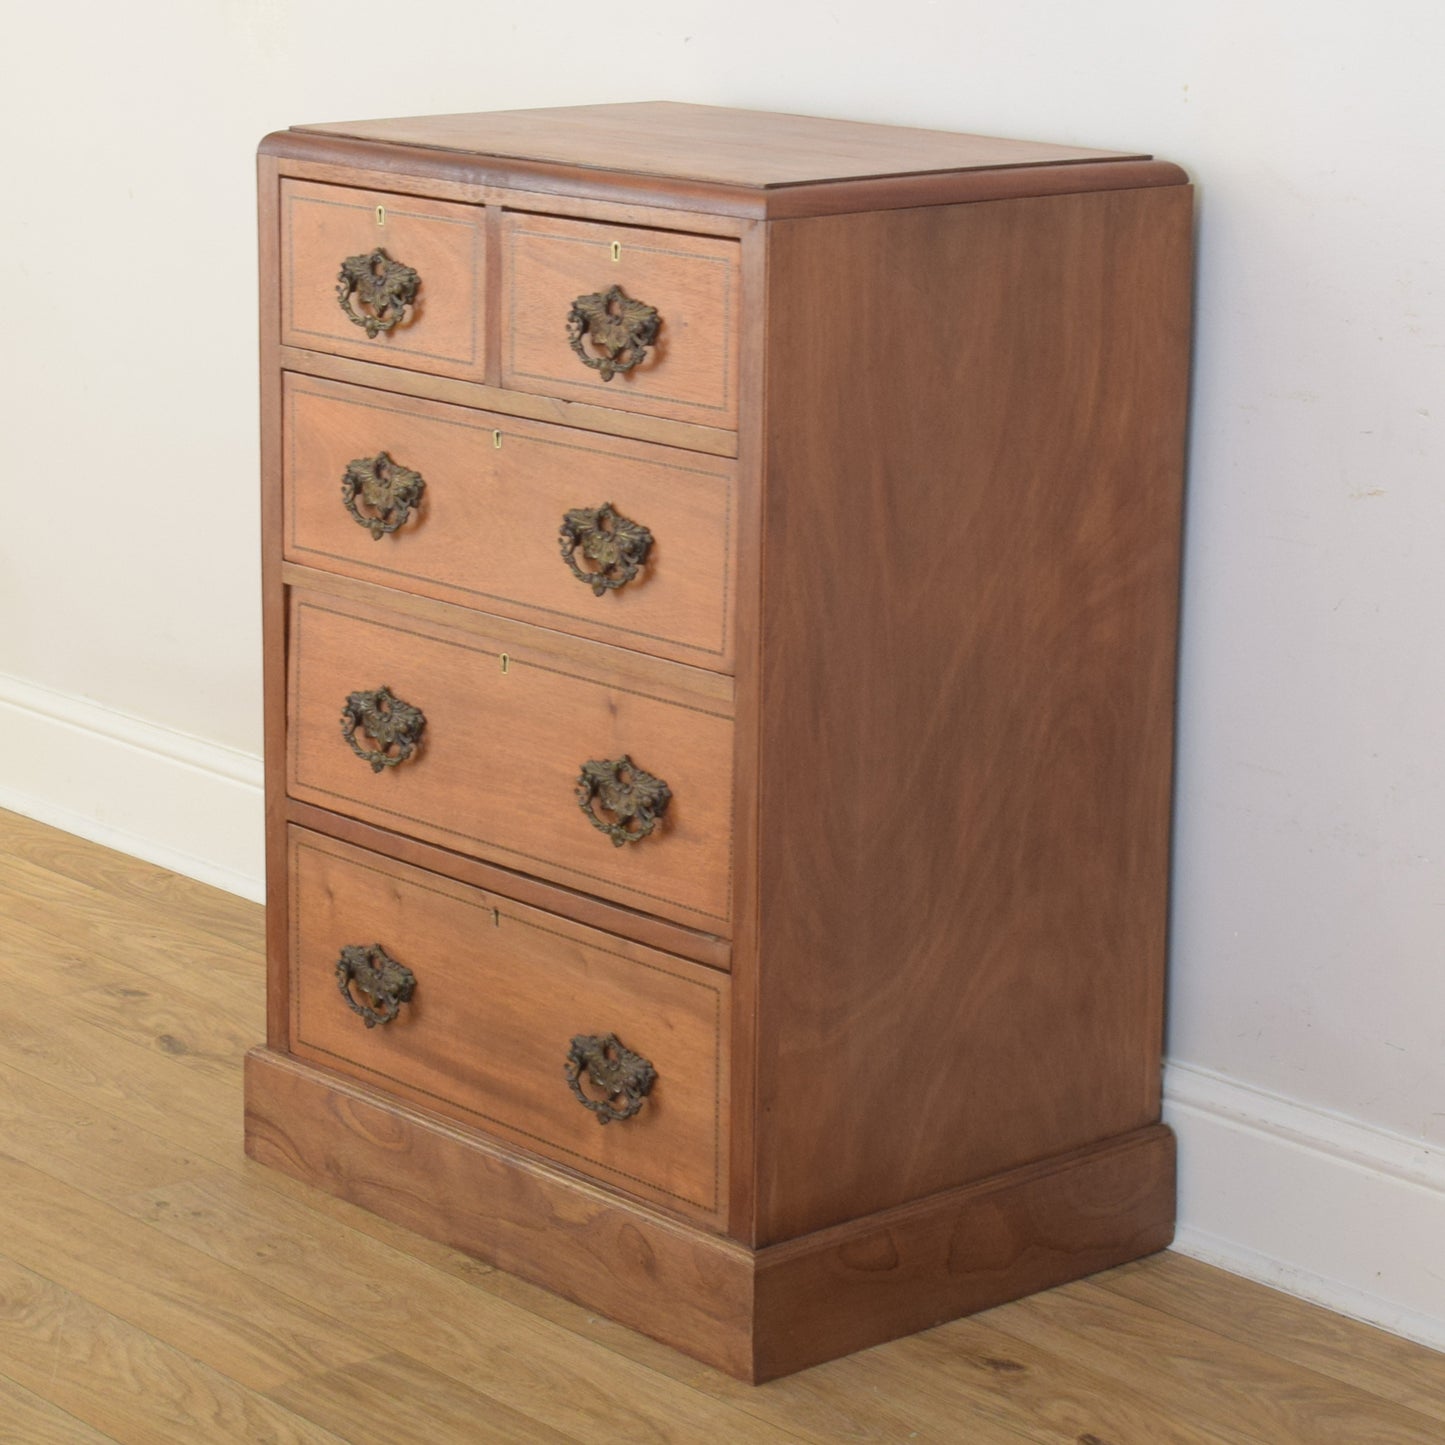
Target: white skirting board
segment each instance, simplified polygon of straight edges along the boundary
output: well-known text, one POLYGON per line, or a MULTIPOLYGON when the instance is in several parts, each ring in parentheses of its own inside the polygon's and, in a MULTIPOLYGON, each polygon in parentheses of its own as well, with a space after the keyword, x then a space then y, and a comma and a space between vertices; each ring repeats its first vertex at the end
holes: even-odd
MULTIPOLYGON (((1182 1252, 1445 1350, 1445 1151, 1324 1111, 1316 1110, 1191 1065, 1171 1062, 1165 1071, 1165 1117, 1179 1137, 1180 1213, 1175 1247, 1182 1252)), ((9 765, 0 779, 0 806, 257 901, 263 898, 263 801, 261 759, 0 674, 0 749, 9 765)))
POLYGON ((1181 1252, 1439 1349, 1445 1349, 1445 1150, 1340 1115, 1315 1109, 1193 1066, 1172 1062, 1165 1070, 1165 1119, 1177 1132, 1179 1147, 1179 1224, 1174 1247, 1181 1252))
POLYGON ((0 673, 0 753, 7 761, 0 775, 0 806, 259 902, 264 898, 264 815, 261 760, 254 755, 223 747, 116 711, 86 699, 60 693, 0 673))

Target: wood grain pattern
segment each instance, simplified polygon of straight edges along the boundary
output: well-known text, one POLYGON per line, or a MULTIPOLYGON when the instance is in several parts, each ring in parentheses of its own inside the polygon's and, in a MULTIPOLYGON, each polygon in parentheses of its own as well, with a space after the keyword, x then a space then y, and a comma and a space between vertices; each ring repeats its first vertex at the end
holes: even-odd
POLYGON ((1096 1281, 1099 1287, 1201 1330, 1225 1333, 1235 1342, 1260 1355, 1278 1358, 1445 1422, 1445 1354, 1365 1327, 1354 1321, 1183 1256, 1172 1257, 1167 1279, 1139 1263, 1122 1267, 1096 1281))
POLYGON ((735 594, 734 467, 729 463, 481 412, 294 376, 285 385, 287 556, 290 560, 700 666, 728 672, 732 656, 731 612, 735 594), (559 553, 558 530, 568 510, 605 504, 648 528, 654 538, 639 576, 600 597, 575 577, 559 553), (424 477, 425 493, 405 525, 376 539, 348 513, 339 496, 339 483, 353 460, 383 453, 424 477))
MULTIPOLYGON (((466 1279, 400 1254, 395 1247, 338 1225, 314 1207, 324 1203, 370 1224, 382 1222, 317 1192, 291 1186, 308 1201, 280 1196, 260 1183, 265 1170, 248 1169, 240 1176, 218 1173, 132 1197, 123 1204, 167 1237, 203 1250, 296 1299, 322 1299, 359 1334, 404 1346, 411 1361, 421 1357, 442 1379, 470 1383, 490 1400, 577 1440, 626 1438, 760 1442, 776 1441, 775 1429, 697 1391, 673 1374, 610 1349, 591 1347, 576 1332, 483 1287, 496 1272, 476 1261, 466 1279)), ((695 1378, 699 1367, 663 1347, 657 1352, 695 1378)), ((395 1400, 404 1409, 420 1387, 404 1384, 395 1400)), ((570 1308, 560 1298, 530 1287, 557 1308, 570 1308)), ((651 1344, 629 1330, 618 1330, 631 1343, 651 1344)), ((466 1440, 466 1432, 447 1430, 438 1438, 466 1440)), ((529 1287, 513 1275, 504 1289, 529 1287)), ((297 1409, 304 1410, 304 1384, 297 1389, 297 1409)))
POLYGON ((279 173, 275 158, 258 155, 258 215, 260 407, 260 549, 263 654, 262 661, 263 746, 267 909, 266 918, 268 968, 266 1041, 283 1046, 289 1019, 286 899, 286 655, 287 601, 280 570, 283 564, 284 524, 282 381, 280 366, 282 234, 279 173))
POLYGON ((285 344, 334 351, 364 360, 486 381, 483 339, 487 327, 483 210, 382 191, 323 186, 285 179, 280 194, 281 248, 280 289, 281 339, 285 344), (369 254, 379 246, 394 263, 410 266, 421 278, 417 297, 398 326, 372 337, 349 319, 337 302, 337 278, 345 258, 369 254), (384 224, 378 223, 378 207, 384 214, 384 224))
POLYGON ((256 1050, 247 1055, 247 1152, 252 1158, 546 1285, 572 1298, 608 1301, 609 1313, 630 1326, 664 1337, 675 1346, 739 1374, 748 1370, 747 1325, 751 1294, 749 1254, 741 1247, 628 1202, 619 1196, 489 1144, 482 1136, 387 1100, 385 1095, 270 1051, 256 1050))
POLYGON ((1141 1362, 1150 1360, 1155 1368, 1141 1391, 1185 1419, 1196 1420, 1241 1445, 1270 1445, 1282 1440, 1321 1440, 1378 1445, 1411 1445, 1440 1438, 1438 1422, 1404 1407, 1341 1391, 1315 1373, 1218 1337, 1201 1351, 1197 1334, 1189 1327, 1157 1311, 1138 1307, 1087 1282, 1022 1301, 1001 1327, 1006 1334, 1083 1365, 1106 1378, 1137 1381, 1141 1362))
POLYGON ((1075 1155, 758 1252, 716 1241, 601 1193, 585 1202, 580 1192, 591 1187, 496 1151, 485 1139, 408 1108, 384 1094, 266 1050, 247 1055, 247 1150, 254 1157, 576 1298, 595 1299, 598 1280, 571 1273, 576 1229, 601 1240, 621 1229, 636 1247, 606 1255, 614 1277, 607 1291, 609 1313, 743 1379, 762 1381, 1163 1246, 1173 1231, 1173 1137, 1163 1127, 1075 1155), (693 1280, 686 1299, 657 1298, 666 1274, 669 1288, 693 1280), (727 1312, 702 1329, 696 1311, 716 1312, 723 1300, 727 1312), (443 1192, 427 1188, 434 1177, 458 1182, 443 1192))
POLYGON ((73 1415, 19 1385, 0 1374, 0 1411, 15 1439, 29 1445, 114 1445, 114 1438, 85 1425, 73 1415))
POLYGON ((291 830, 293 1052, 377 1085, 670 1209, 716 1223, 725 1205, 729 1001, 726 976, 628 942, 301 830, 291 830), (614 1034, 653 1065, 658 1077, 636 1117, 604 1126, 575 1100, 561 1074, 573 1036, 614 1034), (337 993, 336 962, 342 946, 375 943, 414 972, 417 991, 392 1023, 368 1029, 337 993))
POLYGON ((999 169, 927 171, 864 179, 824 181, 764 189, 610 172, 533 161, 481 158, 463 153, 351 139, 296 128, 265 137, 259 151, 286 175, 333 184, 371 186, 384 179, 386 185, 411 194, 631 224, 683 228, 702 234, 741 235, 753 221, 1039 196, 1186 184, 1189 178, 1179 166, 1159 161, 1122 159, 1100 164, 1063 163, 999 169))
POLYGON ((902 173, 1138 159, 1124 153, 922 129, 663 101, 651 101, 348 122, 298 128, 323 134, 471 154, 751 187, 783 186, 902 173))
POLYGON ((732 942, 715 934, 704 933, 597 897, 543 881, 308 804, 291 801, 286 812, 289 821, 475 887, 486 889, 588 926, 724 971, 731 969, 732 942))
POLYGON ((333 184, 367 187, 383 182, 387 188, 407 193, 503 209, 517 209, 622 224, 685 230, 697 234, 737 237, 753 223, 728 203, 729 198, 750 194, 733 188, 703 186, 657 178, 610 177, 604 191, 599 191, 594 175, 576 168, 483 160, 451 153, 341 139, 292 129, 265 137, 260 152, 274 158, 287 176, 333 184))
MULTIPOLYGON (((261 910, 0 812, 0 841, 18 840, 27 856, 0 848, 0 970, 9 989, 46 987, 1 1035, 4 1162, 25 1153, 28 1217, 0 1260, 0 1430, 28 1444, 339 1439, 320 1423, 352 1367, 297 1376, 282 1386, 290 1409, 231 1378, 224 1363, 213 1367, 45 1277, 42 1261, 121 1293, 158 1302, 193 1284, 214 1345, 246 1289, 239 1340, 255 1340, 278 1299, 282 1329, 297 1309, 326 1312, 338 1338, 387 1342, 382 1368, 400 1406, 410 1401, 409 1368, 449 1399, 456 1386, 575 1439, 632 1438, 687 1445, 695 1441, 893 1441, 1074 1444, 1082 1440, 1173 1445, 1306 1445, 1384 1439, 1438 1445, 1441 1355, 1171 1253, 752 1388, 555 1294, 241 1157, 234 1123, 241 1108, 238 1061, 214 1074, 163 1048, 122 1043, 65 982, 70 975, 97 989, 153 978, 182 1009, 180 1036, 201 1035, 216 1004, 204 973, 189 986, 172 961, 213 945, 217 915, 250 914, 253 935, 261 910), (73 897, 109 896, 117 908, 107 933, 103 906, 91 909, 87 944, 65 940, 73 897), (155 1234, 146 1244, 91 1202, 100 1198, 155 1234), (136 898, 153 898, 151 934, 133 938, 136 898), (63 1230, 36 1216, 49 1210, 91 1224, 63 1230), (1071 1300, 1070 1313, 1041 1317, 1038 1302, 1071 1300), (192 1269, 195 1251, 228 1270, 192 1269), (46 885, 40 853, 59 864, 46 885), (23 898, 44 912, 11 915, 23 898), (128 1247, 105 1253, 112 1229, 128 1247), (50 1089, 31 1092, 40 1069, 50 1089)), ((261 1017, 263 958, 255 943, 226 985, 227 1004, 261 1017)), ((474 1441, 477 1421, 444 1421, 428 1437, 440 1445, 474 1441)), ((237 1348, 238 1371, 256 1363, 253 1349, 237 1348)))
POLYGON ((274 1398, 318 1426, 325 1427, 352 1445, 395 1445, 399 1440, 467 1437, 483 1445, 566 1445, 573 1437, 548 1428, 531 1414, 512 1408, 489 1395, 461 1383, 399 1352, 383 1354, 368 1362, 364 1370, 336 1370, 272 1392, 274 1398))
POLYGON ((525 641, 518 647, 348 604, 347 610, 295 592, 290 639, 290 796, 631 904, 674 920, 728 933, 730 874, 731 721, 725 710, 701 700, 677 704, 648 691, 629 670, 560 669, 525 641), (620 848, 583 816, 575 795, 576 780, 586 760, 624 757, 669 784, 673 798, 655 834, 620 848), (423 746, 408 763, 376 773, 352 753, 338 730, 337 717, 350 692, 384 685, 427 716, 423 746))
MULTIPOLYGON (((737 424, 738 308, 738 247, 722 239, 510 212, 503 217, 501 291, 503 386, 727 429, 737 424), (565 326, 577 298, 619 285, 629 299, 654 307, 662 321, 643 363, 606 381, 574 355, 565 326)), ((583 347, 594 358, 602 355, 586 340, 583 347)))
POLYGON ((278 364, 287 371, 361 384, 386 392, 472 407, 506 416, 575 427, 592 433, 636 439, 717 457, 734 457, 738 453, 736 432, 563 400, 542 394, 516 391, 453 378, 432 376, 301 348, 285 347, 278 353, 278 364))
MULTIPOLYGON (((0 814, 0 843, 9 859, 26 864, 23 876, 39 890, 74 886, 74 896, 101 899, 108 919, 117 906, 129 909, 138 904, 140 917, 164 916, 172 909, 183 911, 207 936, 244 951, 248 965, 265 936, 262 916, 253 902, 117 852, 98 852, 91 843, 14 813, 0 814)), ((10 875, 0 874, 0 888, 4 887, 10 875)))
POLYGON ((1126 1138, 760 1250, 756 1257, 754 1379, 766 1380, 1163 1249, 1172 1240, 1175 1199, 1174 1140, 1168 1128, 1157 1125, 1126 1138))
POLYGON ((750 1246, 757 1244, 757 1040, 760 958, 758 941, 760 878, 747 861, 756 858, 760 826, 758 775, 762 649, 761 622, 763 548, 762 486, 765 451, 766 365, 767 228, 759 222, 741 238, 742 328, 740 355, 740 408, 738 498, 739 567, 736 612, 733 821, 735 860, 733 937, 733 1107, 730 1229, 733 1237, 750 1246))
POLYGON ((20 1254, 55 1284, 253 1389, 268 1390, 307 1373, 360 1364, 377 1352, 365 1337, 336 1332, 332 1318, 313 1304, 293 1300, 194 1249, 168 1240, 142 1223, 63 1184, 41 1170, 0 1156, 0 1222, 10 1254, 20 1254))
POLYGON ((1187 361, 1190 199, 1182 187, 770 224, 760 762, 759 1240, 788 1237, 1139 1127, 1158 1117, 1180 489, 1187 361), (900 342, 858 355, 859 337, 900 342), (845 645, 819 645, 817 618, 845 645))
POLYGON ((118 1441, 163 1445, 194 1445, 198 1438, 222 1442, 267 1441, 270 1445, 344 1445, 342 1438, 315 1428, 260 1393, 245 1388, 223 1373, 73 1294, 36 1271, 0 1257, 0 1353, 9 1379, 118 1441))

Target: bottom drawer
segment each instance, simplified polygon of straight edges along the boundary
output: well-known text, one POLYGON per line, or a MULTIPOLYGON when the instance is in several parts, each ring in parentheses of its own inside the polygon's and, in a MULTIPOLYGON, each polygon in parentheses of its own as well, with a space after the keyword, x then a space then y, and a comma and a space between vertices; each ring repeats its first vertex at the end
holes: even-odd
POLYGON ((651 1201, 718 1223, 725 1202, 728 976, 296 827, 289 834, 291 1050, 651 1201))

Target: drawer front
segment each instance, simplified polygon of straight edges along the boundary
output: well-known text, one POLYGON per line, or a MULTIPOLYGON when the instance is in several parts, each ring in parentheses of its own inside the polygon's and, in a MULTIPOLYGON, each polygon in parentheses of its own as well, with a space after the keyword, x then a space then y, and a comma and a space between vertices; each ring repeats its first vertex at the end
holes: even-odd
POLYGON ((299 376, 287 376, 285 409, 286 556, 291 560, 722 671, 731 670, 735 466, 728 461, 299 376))
POLYGON ((290 792, 296 798, 725 936, 730 933, 732 728, 730 705, 681 688, 692 670, 649 660, 652 672, 679 675, 678 688, 642 680, 632 655, 577 641, 559 652, 539 630, 512 626, 520 645, 355 603, 296 591, 292 601, 288 740, 290 792), (376 733, 388 725, 364 717, 367 708, 390 704, 358 701, 350 743, 337 722, 353 693, 375 693, 384 685, 399 702, 419 710, 424 721, 410 730, 420 741, 404 762, 405 738, 393 741, 388 761, 358 755, 381 753, 376 733), (618 781, 589 768, 590 812, 578 805, 584 765, 617 763, 626 757, 638 771, 631 804, 616 795, 618 781), (652 815, 651 833, 623 842, 603 827, 637 833, 652 815), (644 773, 671 790, 664 805, 644 773))
POLYGON ((737 426, 738 310, 738 245, 735 241, 514 213, 503 217, 503 386, 725 429, 737 426), (651 326, 656 332, 645 345, 638 343, 651 326), (621 295, 601 309, 615 286, 621 295))
POLYGON ((291 1027, 293 1051, 475 1126, 633 1193, 693 1213, 715 1218, 723 1206, 727 976, 294 827, 290 832, 291 1027), (615 1095, 594 1083, 588 1069, 596 1047, 577 1047, 577 1088, 611 1115, 605 1122, 577 1098, 565 1074, 574 1039, 605 1039, 609 1034, 640 1061, 621 1071, 615 1095), (389 961, 405 969, 374 994, 363 989, 389 961))
POLYGON ((373 191, 287 180, 281 183, 281 331, 283 344, 481 381, 484 367, 485 233, 482 208, 373 191), (352 315, 340 304, 343 291, 352 315))

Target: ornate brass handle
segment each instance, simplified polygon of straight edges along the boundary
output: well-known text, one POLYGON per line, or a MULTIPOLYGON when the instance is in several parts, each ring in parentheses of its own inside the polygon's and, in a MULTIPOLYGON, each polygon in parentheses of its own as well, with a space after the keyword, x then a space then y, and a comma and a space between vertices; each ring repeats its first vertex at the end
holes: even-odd
POLYGON ((649 1061, 625 1048, 613 1033, 601 1036, 577 1036, 572 1039, 564 1069, 564 1076, 577 1099, 594 1114, 600 1124, 629 1119, 639 1112, 657 1077, 656 1071, 649 1061), (591 1084, 605 1092, 605 1099, 593 1099, 584 1092, 579 1079, 584 1069, 591 1084), (625 1101, 620 1106, 611 1102, 619 1097, 625 1101))
POLYGON ((572 509, 565 514, 559 534, 560 554, 576 578, 590 586, 595 595, 600 597, 608 590, 620 588, 635 577, 645 562, 654 539, 647 528, 617 513, 609 501, 594 509, 572 509), (579 548, 584 558, 595 565, 595 570, 587 570, 578 565, 575 555, 579 548))
POLYGON ((419 274, 413 269, 389 258, 383 249, 379 248, 369 253, 344 258, 338 278, 338 300, 342 310, 353 323, 364 328, 372 340, 381 332, 389 332, 402 321, 406 307, 414 303, 420 284, 419 274), (358 314, 350 303, 353 292, 360 304, 369 309, 370 314, 358 314))
POLYGON ((372 457, 353 460, 347 466, 341 485, 343 503, 354 520, 369 530, 373 541, 395 531, 407 522, 413 508, 419 507, 425 488, 425 481, 418 473, 400 465, 384 451, 372 457), (357 504, 358 495, 372 515, 363 515, 357 504))
POLYGON ((651 834, 666 811, 673 794, 664 781, 636 767, 628 755, 616 760, 584 762, 576 787, 579 806, 593 826, 610 836, 615 847, 637 842, 651 834), (598 815, 597 806, 614 816, 612 822, 598 815))
POLYGON ((579 296, 573 303, 567 318, 567 334, 571 347, 586 366, 599 372, 604 382, 609 382, 615 374, 629 372, 645 359, 647 349, 655 340, 662 319, 653 307, 627 297, 619 286, 614 285, 606 291, 579 296), (591 356, 582 344, 585 335, 603 355, 591 356))
POLYGON ((368 1029, 380 1024, 387 1024, 395 1020, 402 1004, 411 1001, 416 981, 411 971, 388 955, 378 942, 370 946, 349 945, 342 948, 336 967, 338 989, 349 1007, 363 1019, 368 1029), (352 983, 371 1003, 360 1003, 352 990, 352 983))
POLYGON ((397 698, 384 685, 375 690, 354 692, 347 697, 340 719, 342 736, 357 756, 368 763, 377 774, 387 767, 395 767, 411 758, 419 745, 427 721, 419 709, 397 698), (366 750, 357 742, 356 733, 360 728, 378 747, 366 750))

